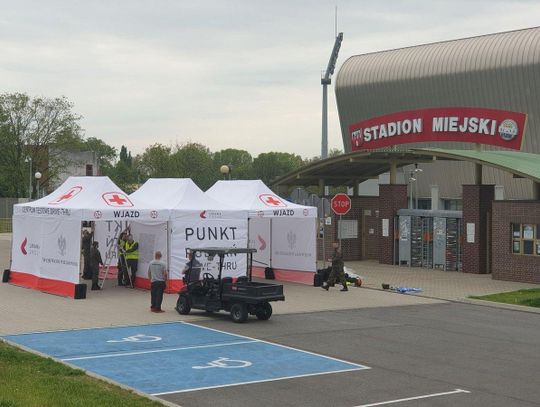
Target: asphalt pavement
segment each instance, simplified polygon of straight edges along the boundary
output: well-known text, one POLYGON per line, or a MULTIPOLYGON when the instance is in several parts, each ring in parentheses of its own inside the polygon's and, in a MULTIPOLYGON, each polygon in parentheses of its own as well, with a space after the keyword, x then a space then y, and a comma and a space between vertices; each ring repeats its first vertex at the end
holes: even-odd
MULTIPOLYGON (((426 406, 540 406, 540 381, 538 374, 540 363, 540 315, 525 307, 509 310, 500 305, 488 303, 484 306, 466 303, 468 296, 539 286, 492 280, 491 276, 395 267, 369 262, 352 262, 346 264, 363 277, 363 288, 352 288, 345 293, 297 284, 285 284, 286 302, 275 303, 274 314, 268 322, 250 318, 246 324, 233 324, 225 313, 210 315, 196 311, 187 316, 180 316, 173 310, 177 295, 166 295, 163 315, 149 312, 149 292, 116 287, 113 281, 107 282, 102 292, 89 291, 88 299, 77 300, 55 296, 7 284, 0 284, 0 335, 81 328, 134 325, 182 320, 207 327, 271 342, 370 367, 366 370, 312 376, 160 396, 165 400, 183 406, 344 406, 351 407, 388 404, 426 406), (382 282, 395 286, 420 287, 423 292, 412 295, 383 291, 380 286, 382 282)), ((0 235, 0 266, 9 266, 10 236, 0 235)))

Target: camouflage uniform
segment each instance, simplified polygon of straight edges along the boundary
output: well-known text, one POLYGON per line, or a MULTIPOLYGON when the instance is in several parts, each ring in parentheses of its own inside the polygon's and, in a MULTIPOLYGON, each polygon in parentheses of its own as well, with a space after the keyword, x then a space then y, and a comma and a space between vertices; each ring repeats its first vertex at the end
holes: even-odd
POLYGON ((327 283, 327 287, 332 286, 335 282, 337 278, 343 286, 343 291, 347 291, 348 289, 344 271, 344 265, 342 253, 336 249, 334 252, 332 259, 332 270, 328 279, 327 283))

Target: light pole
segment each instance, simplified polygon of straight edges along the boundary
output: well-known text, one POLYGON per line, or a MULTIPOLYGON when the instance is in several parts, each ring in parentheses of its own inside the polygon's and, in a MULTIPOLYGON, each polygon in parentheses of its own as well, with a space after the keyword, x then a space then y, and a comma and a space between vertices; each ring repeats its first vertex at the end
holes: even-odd
POLYGON ((413 206, 413 182, 416 182, 416 178, 414 178, 414 173, 412 170, 409 175, 410 194, 409 195, 409 207, 410 209, 414 209, 413 206))
POLYGON ((418 168, 418 164, 415 164, 414 174, 415 182, 415 208, 418 209, 418 173, 420 173, 424 171, 420 168, 418 168))
POLYGON ((222 165, 220 168, 220 172, 223 176, 224 181, 225 180, 228 174, 228 178, 230 181, 231 177, 232 167, 229 163, 229 165, 222 165))
POLYGON ((32 189, 32 158, 29 156, 28 155, 25 159, 25 163, 29 163, 29 184, 28 197, 29 201, 31 199, 32 189))
POLYGON ((36 180, 36 186, 37 194, 36 199, 39 199, 40 197, 40 189, 39 182, 42 176, 42 174, 38 171, 35 172, 34 176, 36 180))

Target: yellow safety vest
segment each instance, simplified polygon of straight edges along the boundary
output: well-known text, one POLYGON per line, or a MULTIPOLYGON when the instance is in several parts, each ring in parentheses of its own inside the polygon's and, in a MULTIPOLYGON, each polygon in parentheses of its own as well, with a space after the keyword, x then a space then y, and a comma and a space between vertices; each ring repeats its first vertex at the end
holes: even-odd
POLYGON ((128 250, 132 248, 136 243, 134 240, 130 245, 129 241, 126 241, 125 246, 126 252, 125 257, 127 260, 132 259, 136 259, 136 261, 139 257, 139 252, 140 251, 136 250, 132 252, 128 252, 128 250))

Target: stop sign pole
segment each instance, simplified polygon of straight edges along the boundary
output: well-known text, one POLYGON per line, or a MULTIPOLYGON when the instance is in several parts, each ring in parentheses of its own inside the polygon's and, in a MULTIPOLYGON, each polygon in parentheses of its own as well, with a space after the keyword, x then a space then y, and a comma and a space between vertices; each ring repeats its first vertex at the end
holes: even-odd
POLYGON ((331 200, 331 206, 332 210, 335 214, 340 216, 339 217, 338 232, 339 246, 341 249, 341 235, 339 232, 339 224, 341 224, 342 216, 346 214, 350 211, 351 207, 351 201, 350 197, 346 194, 342 193, 337 193, 331 200))

